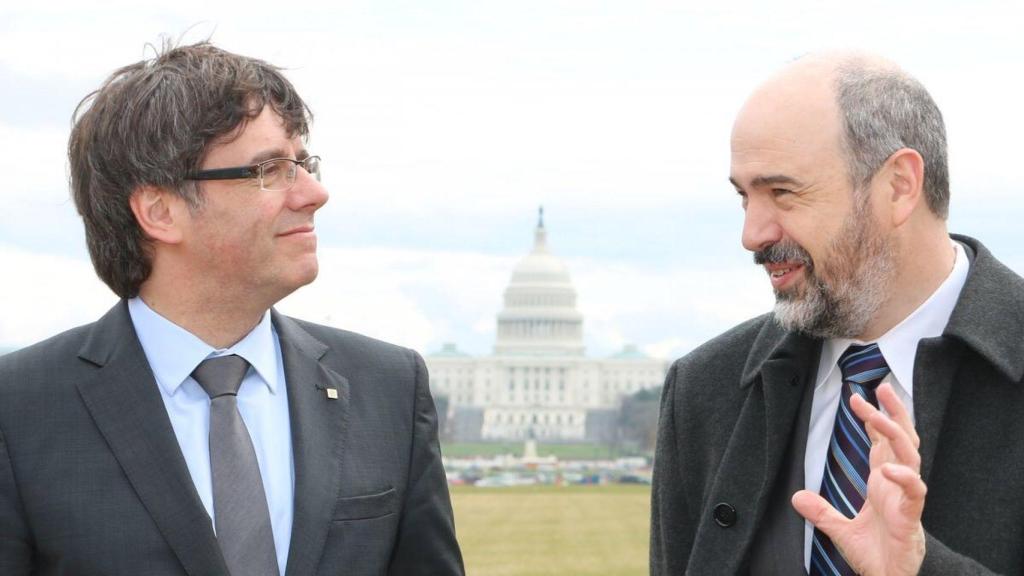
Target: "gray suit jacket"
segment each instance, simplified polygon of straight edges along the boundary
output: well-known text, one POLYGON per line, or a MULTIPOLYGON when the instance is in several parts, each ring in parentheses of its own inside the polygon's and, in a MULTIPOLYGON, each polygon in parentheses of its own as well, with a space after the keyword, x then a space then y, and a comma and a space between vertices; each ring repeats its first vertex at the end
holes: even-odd
MULTIPOLYGON (((227 575, 209 518, 194 487, 149 367, 123 301, 96 322, 0 358, 0 575, 227 575)), ((273 311, 272 319, 280 339, 289 396, 295 471, 294 519, 286 576, 416 574, 444 575, 464 573, 437 441, 437 421, 424 364, 417 353, 351 333, 290 319, 273 311), (338 399, 327 399, 325 388, 336 388, 338 399)))
MULTIPOLYGON (((803 574, 803 520, 778 499, 788 499, 792 485, 803 486, 802 467, 793 467, 794 458, 802 463, 810 389, 814 382, 821 341, 784 331, 767 315, 741 324, 674 363, 663 393, 652 497, 651 575, 803 574), (766 543, 778 548, 769 562, 763 548, 766 543)), ((929 488, 923 516, 928 545, 921 575, 1024 574, 1024 279, 1003 266, 977 240, 956 236, 972 258, 969 276, 943 336, 919 342, 914 371, 915 425, 921 439, 922 475, 929 488)))

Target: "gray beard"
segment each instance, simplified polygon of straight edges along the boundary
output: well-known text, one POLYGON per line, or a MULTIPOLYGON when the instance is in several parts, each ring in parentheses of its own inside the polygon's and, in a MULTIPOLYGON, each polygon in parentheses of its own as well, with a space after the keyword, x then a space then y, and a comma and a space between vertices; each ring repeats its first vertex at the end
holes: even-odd
POLYGON ((868 209, 864 206, 857 209, 848 217, 836 239, 832 241, 820 267, 823 274, 816 273, 816 267, 804 250, 798 249, 806 255, 805 272, 806 281, 801 292, 776 292, 775 319, 786 330, 801 332, 816 338, 855 338, 863 334, 867 326, 888 298, 888 291, 895 273, 895 250, 893 244, 874 230, 868 209))

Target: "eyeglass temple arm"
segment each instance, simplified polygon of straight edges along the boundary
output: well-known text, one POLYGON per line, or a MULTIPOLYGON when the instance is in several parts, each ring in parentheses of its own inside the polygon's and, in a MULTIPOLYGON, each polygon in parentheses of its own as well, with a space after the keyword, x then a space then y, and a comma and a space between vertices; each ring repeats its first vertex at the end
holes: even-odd
POLYGON ((198 171, 190 174, 187 179, 194 180, 211 180, 240 179, 258 176, 258 166, 251 166, 249 167, 225 168, 198 171))

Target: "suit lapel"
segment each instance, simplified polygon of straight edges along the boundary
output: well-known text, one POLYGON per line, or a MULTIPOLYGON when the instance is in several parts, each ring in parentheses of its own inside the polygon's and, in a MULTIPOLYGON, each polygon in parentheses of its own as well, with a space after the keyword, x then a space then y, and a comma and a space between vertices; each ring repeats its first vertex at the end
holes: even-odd
POLYGON ((126 303, 122 302, 96 323, 79 356, 98 367, 94 376, 78 383, 78 390, 86 407, 137 494, 165 539, 189 574, 195 576, 227 573, 208 516, 195 489, 150 368, 132 326, 126 303))
POLYGON ((323 365, 320 360, 328 351, 327 346, 309 334, 294 321, 273 311, 273 320, 280 339, 286 377, 292 433, 295 474, 294 519, 286 572, 286 576, 306 576, 314 574, 319 563, 341 484, 341 458, 347 423, 350 393, 347 379, 323 365), (329 390, 335 390, 337 398, 328 398, 329 390))

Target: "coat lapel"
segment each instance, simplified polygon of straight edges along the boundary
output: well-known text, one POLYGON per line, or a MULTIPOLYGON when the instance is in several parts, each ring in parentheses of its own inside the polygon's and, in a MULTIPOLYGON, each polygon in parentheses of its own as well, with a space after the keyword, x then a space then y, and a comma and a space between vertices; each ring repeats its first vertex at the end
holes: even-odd
POLYGON ((958 368, 962 360, 963 352, 961 348, 949 346, 948 342, 939 337, 922 340, 918 346, 914 367, 914 413, 915 427, 920 440, 919 453, 921 457, 921 475, 924 482, 928 483, 941 429, 958 368))
MULTIPOLYGON (((764 435, 764 469, 769 475, 764 480, 769 484, 773 481, 791 441, 793 429, 804 391, 813 387, 822 342, 794 332, 786 332, 773 320, 768 320, 751 349, 744 371, 741 387, 752 387, 759 382, 764 406, 765 420, 761 428, 764 435)), ((752 389, 749 401, 758 399, 756 389, 752 389)))
POLYGON ((319 362, 328 351, 328 347, 305 331, 298 323, 273 311, 272 319, 279 335, 284 363, 291 421, 295 476, 294 519, 286 572, 286 576, 308 576, 314 574, 322 554, 341 483, 341 457, 345 436, 350 398, 348 380, 319 362))
POLYGON ((752 347, 740 386, 749 389, 743 408, 735 424, 733 434, 726 449, 705 509, 690 566, 715 566, 721 569, 720 573, 738 573, 752 543, 788 447, 805 388, 812 385, 821 342, 793 333, 786 333, 770 318, 752 347), (724 530, 713 520, 714 508, 720 503, 728 504, 736 510, 736 523, 724 530))
POLYGON ((195 489, 151 370, 132 326, 126 303, 122 301, 95 324, 79 355, 81 359, 98 367, 95 375, 78 383, 78 390, 86 407, 137 494, 165 539, 189 574, 193 576, 226 574, 226 569, 208 516, 195 489))
POLYGON ((923 340, 919 343, 914 371, 914 399, 915 427, 920 438, 921 476, 928 483, 953 385, 972 385, 958 377, 958 372, 971 354, 984 359, 1011 382, 1020 383, 1024 377, 1024 304, 1018 296, 1024 289, 1024 281, 996 260, 982 244, 969 237, 953 235, 954 239, 964 245, 970 261, 969 273, 957 303, 942 336, 923 340))

